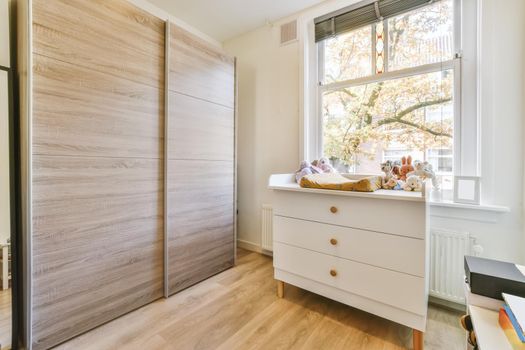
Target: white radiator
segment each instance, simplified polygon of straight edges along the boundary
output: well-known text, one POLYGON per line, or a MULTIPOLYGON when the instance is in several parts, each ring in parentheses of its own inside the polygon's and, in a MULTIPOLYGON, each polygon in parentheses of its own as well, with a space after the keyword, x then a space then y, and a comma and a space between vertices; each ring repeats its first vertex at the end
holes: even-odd
POLYGON ((268 205, 263 205, 262 208, 262 249, 269 251, 273 251, 273 211, 272 206, 268 205))
POLYGON ((473 242, 468 232, 458 232, 441 229, 431 229, 430 237, 430 295, 439 298, 463 304, 465 303, 464 290, 464 256, 471 254, 473 242))

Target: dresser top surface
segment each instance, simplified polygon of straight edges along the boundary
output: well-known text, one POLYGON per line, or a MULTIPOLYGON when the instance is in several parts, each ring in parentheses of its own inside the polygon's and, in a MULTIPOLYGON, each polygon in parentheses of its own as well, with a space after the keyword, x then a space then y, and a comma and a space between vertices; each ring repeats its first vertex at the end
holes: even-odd
POLYGON ((363 192, 349 191, 331 190, 307 188, 302 188, 295 180, 295 174, 274 174, 270 176, 268 188, 274 190, 288 191, 308 193, 323 194, 342 196, 357 197, 381 199, 400 200, 414 201, 421 202, 425 202, 426 198, 425 193, 425 186, 422 192, 413 192, 398 190, 385 190, 381 189, 374 192, 363 192))

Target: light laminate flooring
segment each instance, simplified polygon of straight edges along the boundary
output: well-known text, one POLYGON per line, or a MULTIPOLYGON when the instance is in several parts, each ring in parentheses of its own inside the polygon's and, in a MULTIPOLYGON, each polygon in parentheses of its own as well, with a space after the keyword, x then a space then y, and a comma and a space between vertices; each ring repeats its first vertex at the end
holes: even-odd
MULTIPOLYGON (((277 298, 271 258, 255 253, 239 249, 237 266, 166 299, 161 299, 91 331, 59 346, 58 349, 95 349, 99 350, 110 349, 259 349, 354 349, 388 350, 412 348, 412 334, 409 328, 286 284, 284 300, 277 298)), ((425 350, 465 350, 465 336, 458 323, 459 313, 430 305, 425 343, 425 350)))
POLYGON ((6 290, 0 290, 0 347, 2 350, 11 348, 11 332, 12 328, 11 323, 12 308, 11 301, 11 289, 6 290))

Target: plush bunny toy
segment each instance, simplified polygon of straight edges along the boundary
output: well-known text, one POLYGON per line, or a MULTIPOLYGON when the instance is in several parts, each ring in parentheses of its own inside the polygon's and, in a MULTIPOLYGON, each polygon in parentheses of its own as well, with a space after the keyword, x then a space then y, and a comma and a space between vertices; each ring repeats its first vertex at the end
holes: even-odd
POLYGON ((416 191, 420 192, 422 189, 422 180, 416 175, 410 175, 412 176, 408 176, 402 188, 406 191, 416 191))
POLYGON ((402 163, 401 167, 399 171, 399 178, 405 182, 407 178, 407 174, 413 171, 414 171, 414 167, 412 165, 412 157, 410 156, 407 157, 403 156, 402 159, 402 163))

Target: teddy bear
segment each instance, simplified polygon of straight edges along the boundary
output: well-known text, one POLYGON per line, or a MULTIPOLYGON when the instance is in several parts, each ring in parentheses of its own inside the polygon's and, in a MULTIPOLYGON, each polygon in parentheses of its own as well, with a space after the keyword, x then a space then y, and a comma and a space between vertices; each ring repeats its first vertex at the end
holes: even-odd
POLYGON ((335 170, 330 163, 327 157, 321 157, 317 162, 316 166, 321 169, 323 173, 333 173, 337 172, 335 170))
POLYGON ((415 170, 412 164, 412 158, 410 155, 407 157, 403 156, 402 158, 402 162, 401 166, 399 170, 399 179, 405 181, 406 181, 407 177, 407 174, 415 170))
POLYGON ((428 178, 431 179, 433 187, 436 189, 439 189, 439 183, 436 176, 434 172, 431 164, 426 161, 420 161, 416 160, 415 162, 414 160, 414 171, 411 172, 406 175, 408 176, 415 175, 419 176, 423 180, 428 178))
POLYGON ((402 188, 406 191, 418 191, 418 192, 422 190, 422 185, 423 185, 422 181, 419 176, 415 175, 412 175, 408 176, 402 188))

